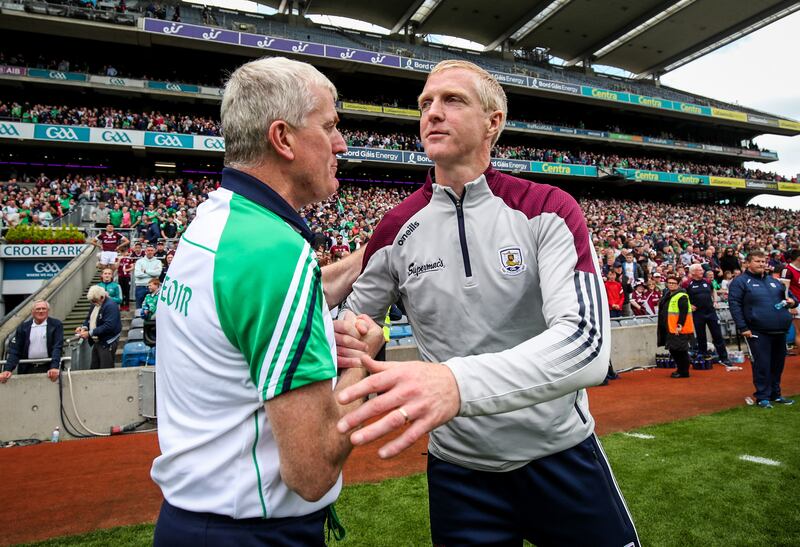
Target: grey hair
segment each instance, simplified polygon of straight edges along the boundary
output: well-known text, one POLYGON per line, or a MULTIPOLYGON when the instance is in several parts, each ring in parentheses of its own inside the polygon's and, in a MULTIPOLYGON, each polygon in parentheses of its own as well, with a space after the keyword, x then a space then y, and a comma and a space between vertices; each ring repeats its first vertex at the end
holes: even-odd
POLYGON ((318 106, 313 91, 314 86, 330 91, 334 102, 338 97, 336 89, 329 79, 310 64, 281 57, 270 57, 248 62, 234 71, 226 83, 221 106, 222 131, 225 141, 225 165, 233 167, 254 167, 260 165, 272 149, 267 136, 268 129, 275 120, 283 120, 295 127, 304 127, 307 116, 318 106))
POLYGON ((699 269, 704 271, 704 267, 703 269, 702 265, 698 264, 694 263, 696 264, 691 264, 689 267, 689 271, 692 272, 692 271, 696 271, 699 269))
POLYGON ((98 285, 94 285, 88 289, 87 296, 87 300, 92 303, 96 303, 98 301, 102 298, 108 295, 107 291, 102 287, 98 285))
POLYGON ((44 299, 35 299, 32 304, 32 308, 34 308, 38 305, 36 304, 44 303, 47 307, 48 311, 50 309, 50 305, 49 302, 44 299))

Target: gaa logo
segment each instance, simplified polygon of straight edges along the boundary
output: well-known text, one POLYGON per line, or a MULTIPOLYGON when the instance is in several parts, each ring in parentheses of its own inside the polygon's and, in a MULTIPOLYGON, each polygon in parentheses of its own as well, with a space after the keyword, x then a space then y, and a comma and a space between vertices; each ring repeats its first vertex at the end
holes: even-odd
POLYGON ((6 124, 0 124, 0 136, 15 136, 19 137, 20 136, 19 132, 15 126, 6 124))
POLYGON ((179 84, 173 84, 169 83, 165 85, 166 89, 171 91, 182 92, 183 90, 179 84))
POLYGON ((125 80, 121 78, 109 78, 109 82, 111 85, 118 86, 125 86, 126 84, 125 80))
POLYGON ((204 147, 207 149, 224 150, 225 148, 224 141, 221 139, 216 139, 206 138, 203 142, 204 147))
POLYGON ((183 147, 181 140, 175 135, 168 135, 160 134, 155 136, 154 141, 157 146, 183 147))
POLYGON ((65 73, 56 71, 50 71, 48 75, 49 79, 65 80, 68 78, 67 77, 65 73))
POLYGON ((80 140, 75 132, 72 128, 66 127, 48 127, 45 131, 46 138, 61 140, 80 140))
POLYGON ((125 133, 118 132, 114 131, 104 131, 102 134, 102 139, 106 142, 110 142, 117 143, 121 144, 126 143, 130 144, 132 142, 129 136, 125 133))
POLYGON ((56 274, 60 272, 61 268, 57 264, 48 262, 37 262, 34 266, 34 272, 39 274, 44 273, 56 274))

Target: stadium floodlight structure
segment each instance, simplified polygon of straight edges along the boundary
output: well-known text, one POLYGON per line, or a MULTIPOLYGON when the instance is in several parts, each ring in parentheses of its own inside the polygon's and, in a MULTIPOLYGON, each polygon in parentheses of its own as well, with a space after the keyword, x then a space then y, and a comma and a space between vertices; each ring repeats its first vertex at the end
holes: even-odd
MULTIPOLYGON (((662 69, 665 73, 676 69, 695 60, 696 59, 737 40, 778 20, 800 10, 800 1, 774 14, 764 18, 744 28, 716 41, 711 42, 710 44, 695 52, 667 65, 662 69)), ((647 75, 652 71, 638 74, 634 77, 639 78, 647 75)))
POLYGON ((622 36, 594 52, 592 57, 599 58, 616 49, 647 30, 672 16, 674 14, 698 0, 679 0, 677 3, 670 6, 636 27, 627 32, 622 36))
POLYGON ((556 13, 572 0, 554 0, 542 9, 538 3, 533 7, 528 17, 521 19, 528 21, 516 30, 510 29, 485 46, 484 51, 491 51, 495 49, 508 39, 512 44, 518 42, 556 13))

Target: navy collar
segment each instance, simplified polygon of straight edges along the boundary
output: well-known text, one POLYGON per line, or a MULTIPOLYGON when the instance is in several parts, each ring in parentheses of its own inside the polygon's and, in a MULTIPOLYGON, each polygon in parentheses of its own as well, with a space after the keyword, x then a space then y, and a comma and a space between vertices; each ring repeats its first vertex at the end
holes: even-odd
POLYGON ((304 239, 310 243, 313 237, 312 232, 297 211, 276 192, 266 184, 253 176, 232 168, 227 167, 223 169, 221 187, 231 191, 271 211, 280 217, 297 231, 304 239))

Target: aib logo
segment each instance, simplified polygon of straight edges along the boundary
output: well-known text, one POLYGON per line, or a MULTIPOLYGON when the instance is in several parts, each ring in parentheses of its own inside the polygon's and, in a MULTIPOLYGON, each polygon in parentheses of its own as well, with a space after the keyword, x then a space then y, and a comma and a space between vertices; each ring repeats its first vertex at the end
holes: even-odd
POLYGON ((176 135, 170 135, 160 134, 155 136, 154 143, 158 146, 183 147, 182 141, 176 135))
POLYGON ((292 46, 292 51, 296 53, 301 53, 305 52, 309 45, 308 43, 298 42, 297 45, 292 46))
POLYGON ((346 51, 339 54, 340 58, 345 59, 352 59, 356 52, 355 50, 352 50, 348 48, 346 51))
POLYGON ((58 265, 54 263, 44 262, 37 262, 34 266, 34 272, 40 274, 44 273, 55 274, 60 273, 61 269, 58 265))
POLYGON ((65 80, 68 78, 67 77, 65 73, 56 71, 50 71, 48 75, 49 79, 65 80))
POLYGON ((0 136, 15 136, 19 137, 20 136, 19 132, 15 126, 6 124, 0 124, 0 136))
POLYGON ((183 25, 180 25, 173 22, 170 27, 163 27, 162 32, 166 34, 177 34, 183 27, 183 25))
POLYGON ((262 48, 266 48, 270 47, 275 40, 274 38, 263 37, 265 38, 262 40, 257 41, 257 46, 262 48))
POLYGON ((210 29, 210 31, 208 32, 202 33, 202 38, 206 40, 216 40, 216 38, 223 32, 220 30, 216 30, 210 29))
POLYGON ((61 140, 80 140, 79 138, 73 129, 68 127, 48 127, 45 131, 46 137, 50 139, 61 140))
POLYGON ((224 140, 218 139, 207 138, 203 140, 203 144, 206 149, 223 150, 225 149, 224 140))
POLYGON ((128 134, 120 132, 114 131, 104 131, 102 134, 102 139, 106 142, 111 142, 119 144, 125 144, 123 143, 131 144, 131 140, 128 134))

